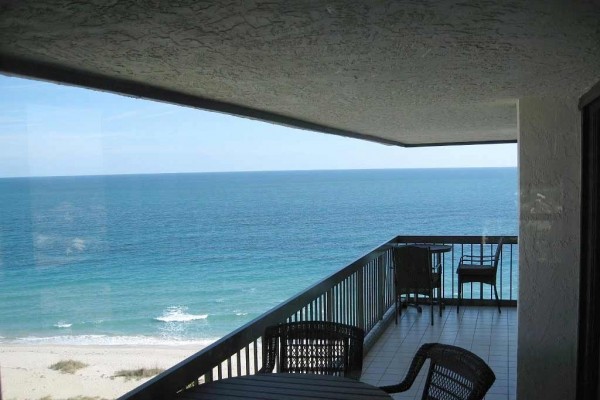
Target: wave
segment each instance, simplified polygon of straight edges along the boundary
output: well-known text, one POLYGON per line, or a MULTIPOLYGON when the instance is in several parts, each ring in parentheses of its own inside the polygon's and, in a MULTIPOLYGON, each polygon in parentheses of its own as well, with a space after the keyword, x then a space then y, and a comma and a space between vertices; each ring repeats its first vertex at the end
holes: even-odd
POLYGON ((164 311, 163 315, 158 317, 154 318, 154 320, 162 322, 187 322, 197 320, 202 320, 208 318, 208 314, 190 314, 186 313, 187 307, 179 307, 170 307, 164 311))
POLYGON ((218 339, 187 340, 178 338, 169 338, 145 336, 120 336, 98 335, 60 335, 62 336, 39 337, 33 336, 23 337, 7 340, 2 339, 1 343, 28 345, 80 345, 87 346, 91 345, 108 346, 122 346, 126 345, 133 346, 171 346, 192 345, 206 347, 218 339))
POLYGON ((71 243, 71 247, 78 251, 82 251, 85 250, 86 246, 86 244, 84 240, 80 238, 74 238, 71 243))
POLYGON ((53 325, 56 328, 69 328, 73 325, 71 323, 63 322, 64 321, 60 321, 53 325))

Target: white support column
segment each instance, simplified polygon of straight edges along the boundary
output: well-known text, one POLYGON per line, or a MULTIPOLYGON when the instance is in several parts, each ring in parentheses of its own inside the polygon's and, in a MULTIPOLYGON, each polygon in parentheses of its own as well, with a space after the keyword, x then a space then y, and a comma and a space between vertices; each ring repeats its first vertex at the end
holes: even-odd
POLYGON ((527 98, 519 100, 518 108, 519 136, 520 220, 519 235, 518 361, 517 395, 519 399, 575 399, 578 310, 580 237, 580 187, 581 159, 580 154, 581 132, 580 112, 577 107, 577 98, 562 97, 558 98, 527 98))

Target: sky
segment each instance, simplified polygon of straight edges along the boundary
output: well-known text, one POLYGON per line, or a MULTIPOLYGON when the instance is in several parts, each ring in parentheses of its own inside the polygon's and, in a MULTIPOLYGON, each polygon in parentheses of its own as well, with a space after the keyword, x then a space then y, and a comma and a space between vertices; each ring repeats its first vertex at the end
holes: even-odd
POLYGON ((496 167, 513 167, 517 165, 517 144, 405 148, 286 127, 239 117, 75 87, 0 75, 0 177, 97 175, 156 173, 295 170, 421 168, 496 167))

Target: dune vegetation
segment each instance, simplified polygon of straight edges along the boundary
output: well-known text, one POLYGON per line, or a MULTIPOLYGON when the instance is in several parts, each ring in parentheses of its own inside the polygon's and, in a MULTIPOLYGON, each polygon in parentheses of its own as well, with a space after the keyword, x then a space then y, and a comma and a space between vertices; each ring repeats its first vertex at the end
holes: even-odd
POLYGON ((74 360, 63 360, 53 364, 48 368, 64 373, 74 374, 77 370, 87 367, 88 365, 82 362, 74 360))
POLYGON ((140 369, 124 370, 120 370, 115 373, 113 377, 122 377, 127 380, 134 379, 138 380, 140 379, 152 377, 164 371, 164 369, 158 368, 138 368, 140 369))

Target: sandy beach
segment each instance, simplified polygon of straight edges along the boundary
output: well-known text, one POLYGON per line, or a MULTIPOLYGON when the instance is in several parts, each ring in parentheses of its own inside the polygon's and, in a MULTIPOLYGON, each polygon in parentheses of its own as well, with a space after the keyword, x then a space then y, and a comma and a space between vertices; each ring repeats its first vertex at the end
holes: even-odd
POLYGON ((121 377, 114 377, 115 371, 144 368, 168 368, 200 350, 199 346, 73 346, 64 346, 8 345, 2 344, 0 348, 0 369, 3 400, 19 399, 36 399, 53 400, 73 398, 79 396, 103 399, 113 399, 127 392, 150 378, 138 380, 127 380, 121 377), (76 360, 89 365, 71 374, 59 372, 48 368, 53 364, 63 360, 76 360))

